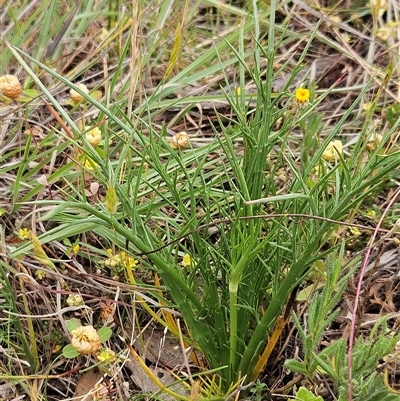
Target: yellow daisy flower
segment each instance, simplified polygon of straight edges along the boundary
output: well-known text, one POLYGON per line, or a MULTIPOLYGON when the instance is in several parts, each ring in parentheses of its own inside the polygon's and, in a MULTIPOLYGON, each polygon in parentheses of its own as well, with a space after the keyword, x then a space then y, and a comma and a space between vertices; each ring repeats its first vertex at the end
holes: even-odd
POLYGON ((296 101, 300 104, 304 104, 308 103, 310 96, 310 91, 307 89, 301 87, 295 90, 295 97, 296 101))

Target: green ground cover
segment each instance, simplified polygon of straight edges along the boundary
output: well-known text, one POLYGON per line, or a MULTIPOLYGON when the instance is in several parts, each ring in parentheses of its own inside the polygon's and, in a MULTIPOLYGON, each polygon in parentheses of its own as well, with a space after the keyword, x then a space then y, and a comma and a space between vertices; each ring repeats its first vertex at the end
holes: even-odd
POLYGON ((266 1, 221 2, 217 1, 22 1, 12 3, 1 2, 0 119, 0 176, 1 248, 0 271, 0 399, 11 400, 119 400, 134 399, 225 400, 232 399, 275 400, 293 398, 300 400, 399 400, 397 297, 399 259, 399 128, 400 124, 399 69, 400 8, 396 1, 326 3, 266 1))

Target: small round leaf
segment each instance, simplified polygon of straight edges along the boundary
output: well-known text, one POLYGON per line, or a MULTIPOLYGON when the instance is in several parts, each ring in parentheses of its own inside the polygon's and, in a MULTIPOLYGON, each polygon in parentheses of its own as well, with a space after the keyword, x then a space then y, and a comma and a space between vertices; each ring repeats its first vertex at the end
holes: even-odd
POLYGON ((62 353, 65 358, 67 358, 71 359, 76 357, 80 354, 79 353, 70 343, 63 348, 63 352, 62 353))

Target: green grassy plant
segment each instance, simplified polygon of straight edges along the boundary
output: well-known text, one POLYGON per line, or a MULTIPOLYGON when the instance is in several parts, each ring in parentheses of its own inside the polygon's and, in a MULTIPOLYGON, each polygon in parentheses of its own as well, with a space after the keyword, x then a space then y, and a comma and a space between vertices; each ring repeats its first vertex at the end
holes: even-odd
MULTIPOLYGON (((28 371, 32 374, 36 373, 39 365, 35 336, 32 320, 28 318, 28 332, 26 331, 22 320, 21 320, 19 311, 17 307, 13 289, 3 267, 5 263, 1 262, 0 267, 0 276, 1 298, 0 309, 4 314, 1 320, 0 327, 0 342, 7 345, 7 349, 3 350, 7 353, 10 360, 22 360, 28 367, 28 371)), ((25 311, 29 314, 29 308, 25 300, 25 311)))
MULTIPOLYGON (((278 93, 273 91, 273 83, 278 77, 274 62, 280 48, 299 38, 284 24, 276 24, 276 12, 284 3, 272 2, 266 11, 259 11, 255 1, 250 12, 240 12, 232 6, 228 11, 241 18, 239 28, 213 44, 192 61, 179 59, 179 44, 185 40, 184 21, 176 20, 177 27, 165 24, 171 2, 166 2, 154 15, 155 30, 149 30, 146 52, 136 40, 145 15, 138 10, 117 23, 110 8, 108 40, 121 39, 108 55, 117 52, 119 57, 95 87, 104 86, 104 97, 99 100, 76 87, 78 77, 86 71, 86 67, 70 71, 68 76, 56 72, 39 54, 29 54, 19 42, 4 41, 8 60, 15 59, 42 96, 37 101, 57 122, 39 141, 28 135, 18 163, 3 165, 1 173, 17 172, 13 185, 13 213, 34 202, 39 223, 45 228, 39 238, 41 244, 79 243, 79 256, 103 270, 111 256, 120 257, 120 277, 130 285, 142 284, 139 272, 155 280, 145 295, 154 301, 143 308, 176 335, 177 323, 165 310, 167 306, 181 315, 185 323, 184 342, 205 356, 206 367, 218 374, 218 396, 226 395, 237 382, 245 385, 256 380, 267 360, 263 353, 281 317, 286 318, 299 286, 310 278, 310 271, 314 263, 340 248, 331 235, 336 228, 351 220, 369 195, 382 189, 398 165, 398 156, 389 144, 400 123, 400 119, 394 120, 375 149, 366 148, 375 108, 392 71, 388 67, 386 82, 374 76, 358 91, 358 95, 325 135, 321 135, 323 119, 318 107, 335 89, 320 90, 303 82, 294 83, 301 66, 295 67, 292 76, 278 93), (173 149, 167 123, 154 122, 162 113, 178 105, 190 108, 199 96, 170 97, 179 89, 204 81, 218 72, 229 85, 233 79, 224 71, 229 67, 238 68, 237 84, 217 94, 201 96, 202 101, 227 100, 236 116, 224 119, 221 114, 212 126, 214 137, 200 146, 191 141, 187 148, 173 149), (325 152, 360 108, 360 102, 376 88, 371 111, 365 115, 356 140, 344 153, 333 150, 333 160, 327 162, 325 152), (154 68, 164 54, 168 54, 167 73, 151 92, 142 87, 141 71, 154 68), (66 104, 60 101, 41 78, 41 73, 50 78, 54 86, 76 90, 84 99, 84 106, 66 104), (98 126, 102 131, 102 142, 94 147, 86 139, 87 126, 98 126), (310 100, 302 102, 294 95, 294 87, 310 87, 310 100), (246 82, 249 78, 256 84, 257 94, 246 93, 246 82), (184 254, 190 255, 190 263, 182 265, 184 254), (90 192, 93 183, 101 189, 99 193, 90 192), (63 158, 64 162, 55 166, 54 158, 63 158), (173 42, 167 41, 169 32, 174 32, 173 42), (37 179, 43 170, 47 181, 37 179), (245 45, 252 39, 253 49, 245 45), (179 69, 179 61, 188 63, 179 69)), ((315 338, 305 336, 306 356, 302 372, 312 375, 316 368, 314 349, 325 326, 330 322, 313 312, 311 322, 316 327, 315 338)), ((328 274, 327 286, 320 305, 326 313, 334 304, 327 294, 340 295, 340 262, 328 274)), ((32 242, 28 241, 10 250, 10 258, 18 258, 34 250, 32 242)), ((299 63, 306 59, 312 42, 318 35, 318 25, 307 37, 308 43, 301 52, 299 63)), ((99 46, 87 66, 98 64, 103 44, 99 46)), ((39 106, 34 101, 23 110, 27 117, 39 106)), ((7 160, 15 155, 13 150, 3 155, 7 160)), ((194 10, 187 10, 186 18, 193 18, 194 10)), ((42 43, 51 34, 43 33, 42 43)), ((55 272, 47 269, 50 278, 55 272)), ((46 20, 47 31, 52 25, 46 20)))

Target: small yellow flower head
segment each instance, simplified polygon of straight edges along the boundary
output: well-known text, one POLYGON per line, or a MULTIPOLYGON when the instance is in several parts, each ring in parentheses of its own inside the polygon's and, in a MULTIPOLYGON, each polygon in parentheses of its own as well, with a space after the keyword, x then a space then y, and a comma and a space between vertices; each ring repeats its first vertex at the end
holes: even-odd
POLYGON ((79 294, 70 294, 67 299, 66 302, 69 306, 79 306, 84 304, 84 302, 82 296, 79 294))
POLYGON ((170 142, 171 146, 175 149, 183 149, 187 147, 189 143, 189 137, 187 133, 185 132, 180 132, 176 134, 170 139, 170 142))
POLYGON ((80 326, 71 332, 72 335, 71 344, 79 353, 85 355, 92 354, 98 352, 101 348, 101 343, 99 335, 96 329, 89 325, 90 326, 80 326))
POLYGON ((37 270, 36 270, 35 274, 36 278, 40 281, 45 279, 47 277, 47 273, 44 271, 39 269, 37 270))
POLYGON ((324 151, 322 155, 322 157, 325 161, 330 162, 336 162, 340 160, 340 156, 338 155, 343 155, 343 146, 341 141, 340 140, 336 140, 331 142, 330 142, 324 151))
POLYGON ((88 126, 85 128, 89 131, 86 133, 86 140, 94 147, 98 146, 101 141, 102 137, 101 136, 101 132, 99 128, 95 127, 93 128, 89 126, 88 126))
POLYGON ((128 255, 125 251, 122 251, 119 253, 120 257, 121 263, 125 268, 134 269, 138 265, 139 261, 128 255))
POLYGON ((78 244, 76 244, 72 246, 72 251, 74 254, 78 254, 78 253, 80 249, 80 245, 78 244))
MULTIPOLYGON (((84 97, 79 94, 78 92, 73 89, 71 89, 70 92, 70 96, 73 103, 76 104, 84 100, 84 97)), ((89 92, 89 89, 84 84, 80 83, 79 82, 76 86, 82 91, 86 94, 90 93, 89 92)))
POLYGON ((3 96, 13 100, 17 99, 21 94, 22 92, 22 87, 17 77, 13 75, 5 75, 0 77, 0 90, 3 96))
POLYGON ((362 235, 361 234, 360 230, 356 227, 350 227, 349 229, 352 235, 354 235, 354 237, 358 237, 362 235))
POLYGON ((116 362, 117 358, 116 357, 116 353, 110 349, 106 348, 101 351, 97 357, 98 360, 103 363, 112 363, 116 362))
POLYGON ((30 232, 28 228, 22 228, 18 230, 18 236, 21 240, 25 240, 30 239, 30 232))
POLYGON ((98 164, 96 163, 91 159, 87 157, 85 159, 84 166, 86 169, 94 171, 93 170, 98 167, 98 164))
POLYGON ((310 92, 308 89, 302 88, 298 88, 295 92, 295 98, 298 104, 307 104, 309 100, 310 96, 310 92))
POLYGON ((121 265, 121 257, 119 253, 115 254, 115 255, 113 254, 111 249, 108 249, 107 252, 109 256, 109 258, 104 261, 104 265, 110 267, 116 267, 121 265))
POLYGON ((187 253, 185 253, 182 260, 181 264, 183 267, 187 267, 191 265, 191 256, 187 253))
POLYGON ((366 214, 369 218, 374 218, 376 217, 376 213, 375 210, 371 209, 372 210, 368 210, 366 214))

